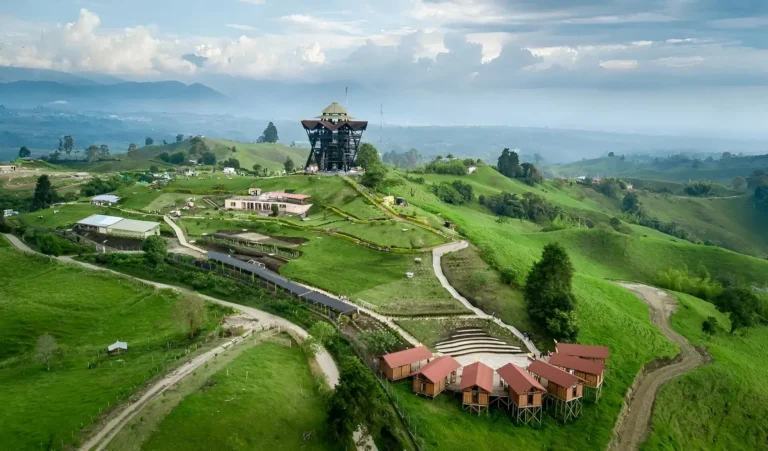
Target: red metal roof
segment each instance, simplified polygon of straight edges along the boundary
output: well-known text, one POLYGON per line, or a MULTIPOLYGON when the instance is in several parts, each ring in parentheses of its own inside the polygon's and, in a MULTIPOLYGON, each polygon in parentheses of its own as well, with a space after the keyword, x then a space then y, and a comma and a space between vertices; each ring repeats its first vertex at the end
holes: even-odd
POLYGON ((552 365, 582 372, 587 374, 596 375, 602 374, 605 368, 605 364, 603 362, 584 359, 579 357, 558 353, 550 355, 549 363, 552 365))
POLYGON ((526 393, 532 389, 534 389, 546 392, 547 390, 529 373, 522 368, 511 363, 509 363, 497 369, 497 372, 500 376, 512 389, 515 393, 519 394, 526 393))
POLYGON ((425 346, 417 347, 393 353, 387 354, 382 357, 390 368, 394 368, 414 363, 431 358, 433 353, 425 346))
POLYGON ((546 379, 562 387, 569 388, 576 384, 579 380, 579 378, 571 374, 540 360, 536 360, 529 365, 528 370, 530 372, 546 379))
POLYGON ((414 376, 420 374, 422 375, 432 382, 435 383, 443 379, 458 369, 461 365, 452 356, 440 356, 428 363, 412 374, 414 376))
POLYGON ((464 367, 460 385, 461 390, 475 386, 477 386, 490 393, 493 391, 493 369, 480 362, 476 362, 464 367))
POLYGON ((608 359, 610 356, 610 352, 609 348, 602 346, 597 346, 563 343, 557 343, 556 348, 557 353, 586 358, 608 359))
POLYGON ((329 121, 313 120, 302 120, 301 123, 305 129, 312 130, 319 128, 325 128, 329 130, 338 130, 344 128, 345 126, 353 130, 366 130, 368 122, 366 121, 342 121, 335 124, 329 121))

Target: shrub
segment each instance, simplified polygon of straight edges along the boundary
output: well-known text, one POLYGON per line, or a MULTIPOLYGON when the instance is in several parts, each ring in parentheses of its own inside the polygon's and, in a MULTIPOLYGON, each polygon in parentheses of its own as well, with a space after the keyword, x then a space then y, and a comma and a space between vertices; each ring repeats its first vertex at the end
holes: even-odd
POLYGON ((663 288, 685 293, 705 300, 712 301, 723 291, 723 287, 719 282, 711 280, 708 275, 703 274, 700 276, 690 274, 686 268, 682 270, 671 268, 666 271, 661 272, 656 276, 655 284, 663 288))

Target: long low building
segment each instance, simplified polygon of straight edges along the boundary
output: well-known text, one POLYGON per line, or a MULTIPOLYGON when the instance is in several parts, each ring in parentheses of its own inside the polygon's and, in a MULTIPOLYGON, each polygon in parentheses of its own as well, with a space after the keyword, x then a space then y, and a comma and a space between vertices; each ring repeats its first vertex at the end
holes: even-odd
POLYGON ((160 234, 160 224, 155 222, 127 219, 119 217, 103 215, 93 215, 77 222, 76 226, 80 230, 93 232, 108 235, 144 239, 150 236, 160 234))
POLYGON ((272 212, 273 205, 277 206, 279 213, 291 215, 305 215, 312 206, 312 204, 307 202, 311 197, 310 195, 295 193, 287 193, 283 191, 271 192, 261 194, 260 190, 254 189, 248 192, 254 192, 258 195, 241 196, 237 196, 230 198, 225 201, 225 208, 232 210, 252 211, 260 213, 268 214, 272 212))
POLYGON ((254 265, 219 252, 210 251, 205 255, 208 259, 214 262, 222 263, 246 272, 271 283, 293 294, 307 302, 324 306, 329 308, 341 314, 351 314, 357 312, 357 307, 321 292, 312 290, 304 286, 290 280, 270 270, 254 265))

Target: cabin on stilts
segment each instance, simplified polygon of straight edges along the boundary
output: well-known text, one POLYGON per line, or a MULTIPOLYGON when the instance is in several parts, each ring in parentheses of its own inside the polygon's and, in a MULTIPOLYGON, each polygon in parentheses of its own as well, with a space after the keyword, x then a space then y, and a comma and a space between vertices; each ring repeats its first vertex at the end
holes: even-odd
POLYGON ((503 383, 507 385, 510 401, 509 406, 512 411, 513 417, 517 423, 526 425, 531 423, 540 425, 542 420, 542 412, 544 397, 547 391, 531 374, 522 368, 511 363, 509 363, 497 369, 497 371, 503 383))
POLYGON ((441 356, 435 358, 431 361, 413 373, 413 390, 416 394, 434 398, 446 389, 447 385, 456 382, 457 370, 461 365, 452 356, 441 356))
POLYGON ((574 375, 584 382, 585 389, 585 393, 596 402, 600 399, 604 377, 605 363, 597 360, 589 360, 578 357, 557 353, 550 355, 549 362, 550 364, 574 375))
POLYGON ((432 352, 425 346, 420 346, 413 348, 380 356, 379 368, 384 374, 388 380, 393 381, 399 380, 410 376, 413 371, 415 371, 428 362, 433 356, 432 352))
POLYGON ((576 419, 581 415, 582 405, 583 383, 578 377, 540 360, 535 360, 529 365, 528 370, 542 385, 546 386, 547 394, 545 397, 545 404, 552 412, 555 417, 559 418, 565 423, 576 419))
POLYGON ((609 348, 602 346, 585 345, 566 343, 556 343, 556 353, 577 357, 588 360, 604 362, 610 358, 610 352, 609 348))
POLYGON ((463 399, 463 408, 479 414, 483 412, 487 412, 490 402, 490 396, 493 392, 493 376, 494 370, 481 362, 476 362, 463 368, 459 389, 461 390, 463 399))

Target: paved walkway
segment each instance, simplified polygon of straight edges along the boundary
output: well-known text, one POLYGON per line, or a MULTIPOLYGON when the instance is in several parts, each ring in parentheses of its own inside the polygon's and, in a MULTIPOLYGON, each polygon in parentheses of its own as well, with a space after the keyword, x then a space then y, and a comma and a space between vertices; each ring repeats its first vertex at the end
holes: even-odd
POLYGON ((464 249, 470 244, 466 241, 460 241, 443 245, 433 249, 433 269, 442 286, 456 299, 462 303, 468 309, 475 313, 476 317, 490 320, 513 333, 528 349, 532 353, 539 356, 540 352, 532 341, 525 339, 524 335, 516 328, 501 321, 499 318, 489 315, 473 305, 450 285, 442 270, 441 263, 441 259, 444 254, 464 249))
POLYGON ((205 255, 207 251, 199 247, 193 245, 188 242, 182 230, 168 215, 163 216, 164 221, 173 229, 178 239, 180 244, 185 247, 193 250, 205 255))

